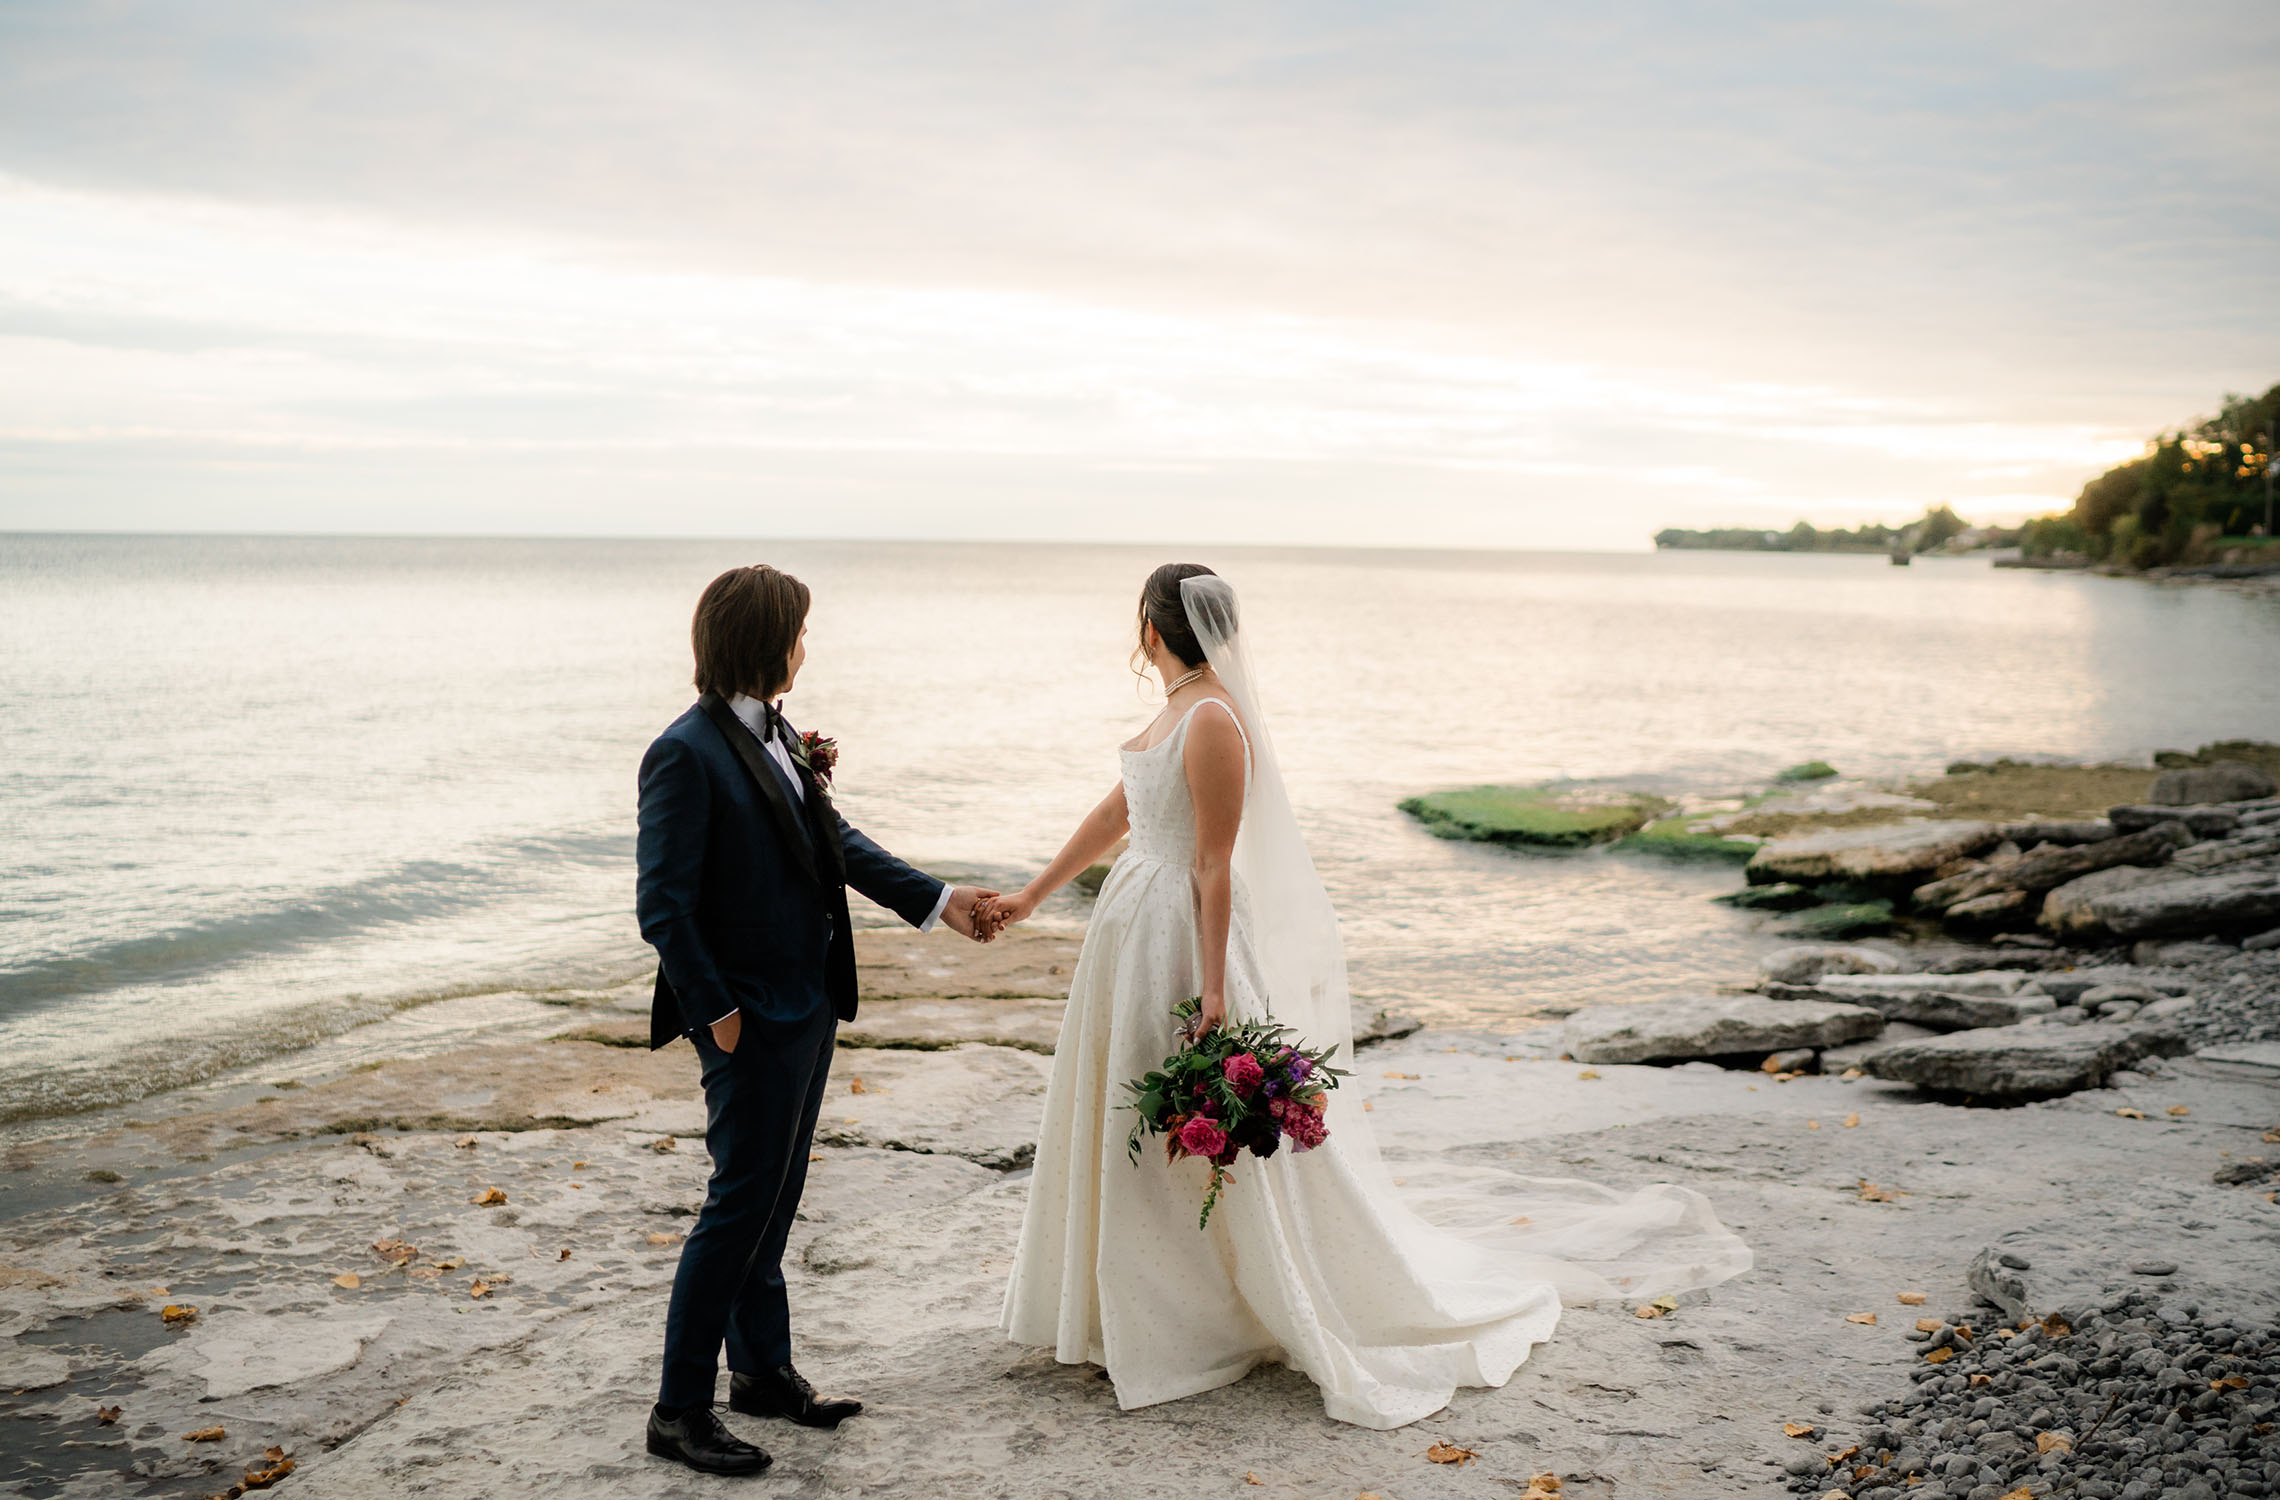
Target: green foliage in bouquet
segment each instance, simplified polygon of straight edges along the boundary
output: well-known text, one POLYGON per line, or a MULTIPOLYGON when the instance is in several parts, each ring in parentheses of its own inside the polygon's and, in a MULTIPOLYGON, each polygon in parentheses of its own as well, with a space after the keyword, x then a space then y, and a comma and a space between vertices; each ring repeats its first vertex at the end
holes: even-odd
MULTIPOLYGON (((1246 1149, 1261 1158, 1272 1156, 1287 1136, 1295 1152, 1310 1150, 1328 1137, 1323 1117, 1327 1094, 1346 1073, 1328 1064, 1334 1049, 1310 1049, 1292 1039, 1291 1029, 1266 1021, 1220 1025, 1167 1058, 1161 1067, 1125 1085, 1139 1118, 1128 1138, 1128 1153, 1137 1164, 1144 1137, 1165 1135, 1167 1160, 1191 1156, 1210 1161, 1211 1174, 1198 1227, 1206 1226, 1236 1158, 1246 1149)), ((1188 1026, 1201 1014, 1201 997, 1191 997, 1174 1007, 1173 1015, 1188 1026)))

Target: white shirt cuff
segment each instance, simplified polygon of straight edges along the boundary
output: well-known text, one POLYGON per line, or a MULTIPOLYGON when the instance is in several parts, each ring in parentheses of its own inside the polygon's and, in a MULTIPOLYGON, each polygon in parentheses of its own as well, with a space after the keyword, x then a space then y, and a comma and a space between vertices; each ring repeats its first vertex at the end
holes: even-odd
POLYGON ((951 898, 954 888, 945 882, 932 912, 919 924, 917 930, 923 933, 931 931, 939 921, 951 898))

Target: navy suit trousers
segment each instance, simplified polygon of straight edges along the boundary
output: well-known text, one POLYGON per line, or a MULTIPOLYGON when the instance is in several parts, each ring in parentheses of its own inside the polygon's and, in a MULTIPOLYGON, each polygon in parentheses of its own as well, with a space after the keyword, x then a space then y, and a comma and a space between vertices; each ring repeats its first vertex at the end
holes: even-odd
POLYGON ((748 1023, 736 1053, 723 1052, 704 1028, 695 1032, 708 1115, 706 1145, 712 1164, 707 1196, 681 1254, 668 1311, 660 1404, 669 1407, 708 1405, 714 1400, 720 1352, 725 1344, 730 1371, 754 1374, 792 1363, 788 1304, 782 1259, 804 1186, 809 1156, 834 1051, 837 1019, 828 1008, 818 1007, 808 1022, 762 1040, 748 1023))

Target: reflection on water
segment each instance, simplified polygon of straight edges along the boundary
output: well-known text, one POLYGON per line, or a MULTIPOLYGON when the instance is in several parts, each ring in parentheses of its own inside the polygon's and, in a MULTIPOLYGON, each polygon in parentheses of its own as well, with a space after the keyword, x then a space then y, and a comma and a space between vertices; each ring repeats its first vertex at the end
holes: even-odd
MULTIPOLYGON (((815 586, 809 670, 788 711, 842 741, 841 800, 851 819, 921 865, 1012 884, 1043 861, 1116 774, 1114 746, 1153 710, 1127 669, 1137 585, 1160 551, 1102 547, 15 536, 0 540, 0 797, 11 835, 0 871, 0 1045, 19 1067, 0 1087, 0 1114, 136 1089, 155 1044, 195 1037, 183 1069, 306 1041, 411 995, 619 983, 647 966, 629 915, 633 773, 643 745, 688 702, 686 621, 696 593, 722 566, 766 558, 815 586)), ((1608 776, 1665 791, 1738 788, 1813 756, 1857 774, 1899 774, 2005 753, 2123 757, 2230 735, 2280 736, 2271 672, 2280 602, 1935 559, 1895 570, 1878 557, 1187 551, 1240 586, 1293 796, 1346 925, 1356 987, 1452 1022, 1693 986, 1746 968, 1757 924, 1704 900, 1733 876, 1604 853, 1549 859, 1432 840, 1393 809, 1399 797, 1436 784, 1608 776)))

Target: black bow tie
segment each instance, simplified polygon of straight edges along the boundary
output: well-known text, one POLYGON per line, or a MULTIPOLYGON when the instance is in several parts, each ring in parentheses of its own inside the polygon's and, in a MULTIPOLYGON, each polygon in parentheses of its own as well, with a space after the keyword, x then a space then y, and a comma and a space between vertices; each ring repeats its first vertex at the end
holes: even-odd
POLYGON ((780 739, 789 742, 789 732, 777 703, 764 701, 761 705, 763 713, 761 736, 764 743, 773 743, 780 739))

